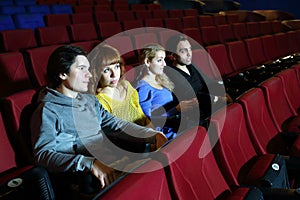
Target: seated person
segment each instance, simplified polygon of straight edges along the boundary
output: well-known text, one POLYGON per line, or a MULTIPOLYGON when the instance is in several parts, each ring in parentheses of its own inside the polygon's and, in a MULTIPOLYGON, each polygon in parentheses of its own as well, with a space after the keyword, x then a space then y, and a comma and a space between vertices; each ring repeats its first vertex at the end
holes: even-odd
MULTIPOLYGON (((175 89, 174 93, 181 94, 188 99, 195 94, 196 94, 199 103, 200 113, 200 125, 206 126, 206 119, 210 117, 212 113, 218 109, 226 104, 226 102, 233 102, 230 96, 224 92, 223 85, 218 84, 217 82, 211 79, 206 76, 195 67, 192 62, 192 48, 190 43, 185 35, 177 34, 168 39, 166 46, 168 52, 168 56, 171 60, 169 66, 165 68, 165 72, 171 79, 175 85, 175 89), (189 84, 193 89, 193 92, 185 87, 188 85, 183 85, 178 77, 178 73, 187 80, 189 84)), ((177 102, 173 103, 176 104, 177 102)))
POLYGON ((110 164, 122 159, 123 155, 117 155, 107 137, 118 138, 122 138, 138 143, 136 144, 150 143, 155 145, 156 149, 161 147, 167 140, 163 133, 152 129, 143 127, 130 122, 127 122, 112 115, 105 110, 93 94, 87 94, 89 81, 92 76, 89 70, 90 66, 86 53, 81 48, 69 45, 65 45, 57 48, 49 57, 47 68, 47 75, 48 83, 46 87, 39 91, 36 103, 36 108, 31 118, 31 138, 35 163, 46 168, 49 172, 56 194, 60 194, 56 199, 69 199, 75 189, 78 188, 78 194, 94 194, 106 186, 112 183, 116 178, 116 164, 113 169, 110 164))
MULTIPOLYGON (((139 103, 138 93, 135 88, 133 88, 129 81, 125 80, 125 68, 120 54, 117 49, 111 46, 107 45, 98 45, 88 56, 91 63, 91 71, 94 76, 89 87, 90 92, 95 94, 97 98, 102 105, 107 111, 111 113, 117 117, 137 124, 142 126, 146 126, 153 127, 149 119, 145 115, 139 103)), ((145 150, 145 146, 138 146, 135 144, 122 141, 114 141, 117 145, 127 150, 137 152, 141 152, 145 150)))
POLYGON ((172 92, 174 88, 173 82, 165 75, 164 70, 165 65, 166 67, 165 58, 165 49, 158 44, 149 44, 142 49, 140 53, 140 60, 141 64, 140 74, 137 78, 136 88, 138 92, 139 96, 140 104, 146 116, 149 117, 154 125, 165 134, 168 139, 172 139, 175 138, 180 124, 178 122, 174 122, 171 118, 176 118, 176 115, 180 115, 180 113, 193 108, 193 106, 198 104, 196 99, 192 99, 187 101, 182 102, 174 107, 169 105, 169 104, 173 102, 173 97, 172 92), (166 119, 166 124, 161 124, 165 121, 161 119, 166 119))

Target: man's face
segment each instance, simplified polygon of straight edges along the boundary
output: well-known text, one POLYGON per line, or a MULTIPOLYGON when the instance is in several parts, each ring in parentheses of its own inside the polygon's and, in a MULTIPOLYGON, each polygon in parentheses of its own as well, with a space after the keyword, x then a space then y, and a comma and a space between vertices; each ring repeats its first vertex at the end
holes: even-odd
POLYGON ((191 43, 190 45, 189 41, 185 40, 184 41, 180 41, 177 46, 177 50, 176 53, 178 56, 178 58, 177 58, 180 63, 186 65, 190 65, 192 62, 192 52, 191 43))
POLYGON ((88 60, 85 56, 79 55, 75 58, 75 62, 71 65, 70 72, 71 73, 63 75, 63 79, 64 78, 62 83, 66 89, 65 91, 65 95, 72 97, 76 96, 76 93, 81 92, 86 92, 88 89, 89 80, 92 76, 89 70, 90 65, 88 60))

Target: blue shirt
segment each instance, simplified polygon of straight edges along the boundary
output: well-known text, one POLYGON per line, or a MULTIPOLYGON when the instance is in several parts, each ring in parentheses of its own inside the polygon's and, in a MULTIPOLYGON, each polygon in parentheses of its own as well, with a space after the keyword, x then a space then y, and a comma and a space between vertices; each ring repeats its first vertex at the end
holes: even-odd
POLYGON ((157 130, 159 130, 165 133, 166 137, 169 139, 174 138, 176 134, 177 133, 173 132, 173 128, 161 123, 164 122, 163 118, 166 122, 167 121, 167 117, 169 117, 175 113, 178 112, 175 108, 168 109, 168 104, 172 103, 173 101, 173 97, 172 92, 165 88, 159 89, 152 87, 150 84, 143 80, 140 80, 137 84, 136 88, 138 92, 139 96, 139 101, 142 108, 144 112, 147 117, 151 118, 152 123, 157 127, 157 130), (156 123, 160 121, 161 122, 160 124, 156 123))

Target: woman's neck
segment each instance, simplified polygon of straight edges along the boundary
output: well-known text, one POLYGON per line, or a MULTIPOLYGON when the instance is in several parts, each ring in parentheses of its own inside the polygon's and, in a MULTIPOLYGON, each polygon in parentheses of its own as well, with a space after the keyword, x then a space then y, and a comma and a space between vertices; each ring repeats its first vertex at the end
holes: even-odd
POLYGON ((142 79, 145 81, 153 87, 158 89, 162 89, 164 87, 159 83, 158 83, 156 79, 156 75, 155 75, 150 72, 150 73, 143 77, 142 79))
POLYGON ((105 87, 97 91, 102 93, 104 94, 112 99, 122 101, 126 98, 127 89, 121 85, 120 84, 116 87, 105 87))

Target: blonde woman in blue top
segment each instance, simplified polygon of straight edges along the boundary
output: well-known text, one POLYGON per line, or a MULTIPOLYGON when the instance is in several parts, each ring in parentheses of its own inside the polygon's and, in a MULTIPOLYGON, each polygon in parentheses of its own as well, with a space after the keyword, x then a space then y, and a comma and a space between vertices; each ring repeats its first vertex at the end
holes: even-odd
POLYGON ((138 91, 140 104, 146 116, 150 118, 156 129, 161 131, 165 134, 168 139, 172 139, 176 137, 176 133, 178 129, 179 124, 174 124, 174 121, 170 121, 169 119, 181 114, 179 113, 191 109, 197 104, 197 100, 193 99, 186 101, 182 101, 177 105, 173 107, 173 96, 172 92, 174 88, 173 82, 168 78, 164 72, 164 67, 166 66, 165 59, 166 54, 164 49, 161 45, 157 44, 148 44, 141 50, 140 55, 140 60, 142 67, 140 74, 137 78, 136 90, 138 91), (165 121, 161 119, 166 119, 165 124, 161 124, 165 121))

